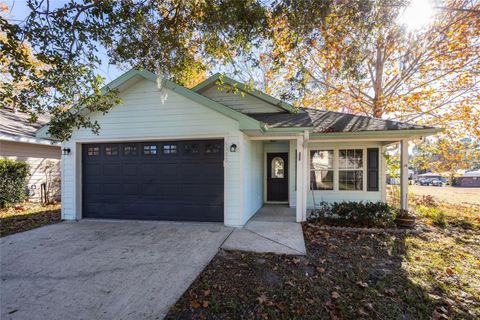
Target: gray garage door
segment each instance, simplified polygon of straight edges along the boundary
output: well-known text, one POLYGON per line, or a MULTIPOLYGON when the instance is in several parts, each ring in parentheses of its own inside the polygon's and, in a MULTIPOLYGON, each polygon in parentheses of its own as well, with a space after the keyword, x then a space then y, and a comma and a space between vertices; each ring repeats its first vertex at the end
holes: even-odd
POLYGON ((95 218, 142 219, 155 220, 204 221, 223 221, 224 191, 224 172, 223 168, 224 152, 223 140, 203 140, 201 141, 172 141, 96 144, 83 144, 83 217, 95 218))

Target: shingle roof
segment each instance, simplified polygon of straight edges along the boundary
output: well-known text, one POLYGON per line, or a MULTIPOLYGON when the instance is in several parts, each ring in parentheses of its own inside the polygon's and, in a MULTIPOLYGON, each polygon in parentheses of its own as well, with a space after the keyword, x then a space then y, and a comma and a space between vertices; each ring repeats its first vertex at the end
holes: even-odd
POLYGON ((36 131, 50 120, 46 115, 40 115, 38 119, 35 123, 30 123, 30 117, 27 113, 19 112, 21 111, 14 112, 9 108, 0 108, 0 133, 12 136, 16 136, 32 138, 36 138, 36 131))
POLYGON ((313 133, 345 132, 377 131, 394 130, 425 129, 432 129, 433 127, 419 125, 375 118, 344 113, 307 108, 302 108, 296 113, 286 113, 249 114, 249 116, 259 121, 266 123, 269 127, 276 128, 293 128, 314 127, 313 133))

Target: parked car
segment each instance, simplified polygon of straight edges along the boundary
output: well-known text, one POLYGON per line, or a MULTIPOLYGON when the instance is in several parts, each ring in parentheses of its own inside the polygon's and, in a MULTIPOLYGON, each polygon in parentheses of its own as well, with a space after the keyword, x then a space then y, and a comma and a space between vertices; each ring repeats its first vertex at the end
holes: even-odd
POLYGON ((419 179, 418 182, 419 185, 424 186, 428 186, 429 184, 429 179, 419 179))
POLYGON ((430 185, 435 186, 441 186, 439 187, 443 186, 443 182, 441 180, 437 179, 433 179, 430 181, 430 185))

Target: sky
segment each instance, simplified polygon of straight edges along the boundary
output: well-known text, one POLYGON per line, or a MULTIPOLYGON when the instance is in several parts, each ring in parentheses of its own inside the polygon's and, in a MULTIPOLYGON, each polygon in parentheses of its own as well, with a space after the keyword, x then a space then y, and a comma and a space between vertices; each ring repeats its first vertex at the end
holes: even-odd
MULTIPOLYGON (((109 64, 108 59, 105 48, 100 47, 98 52, 100 57, 101 57, 102 63, 97 70, 99 74, 106 79, 106 84, 114 80, 129 69, 123 70, 119 69, 116 65, 109 64)), ((9 7, 11 11, 9 16, 7 16, 12 22, 17 23, 22 23, 30 12, 25 0, 0 0, 0 2, 5 2, 9 7)), ((60 6, 64 5, 68 1, 64 0, 50 0, 50 5, 56 6, 60 6)))

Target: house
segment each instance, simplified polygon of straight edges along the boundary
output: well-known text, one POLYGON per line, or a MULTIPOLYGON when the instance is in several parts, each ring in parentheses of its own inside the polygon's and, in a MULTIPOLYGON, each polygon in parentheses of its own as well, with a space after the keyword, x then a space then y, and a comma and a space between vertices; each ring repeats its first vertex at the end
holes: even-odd
POLYGON ((480 187, 480 170, 475 170, 477 171, 473 171, 465 172, 462 176, 458 177, 455 186, 464 187, 480 187))
MULTIPOLYGON (((434 134, 440 130, 435 128, 315 109, 296 109, 288 104, 256 90, 250 90, 235 80, 216 74, 190 90, 163 78, 159 89, 156 75, 146 71, 131 70, 109 84, 110 88, 117 88, 123 103, 105 114, 91 114, 101 127, 99 136, 86 129, 74 130, 71 139, 61 144, 65 154, 63 160, 62 217, 69 220, 87 218, 178 220, 187 221, 220 221, 229 226, 242 226, 265 204, 283 204, 291 207, 298 221, 305 221, 308 208, 314 207, 314 201, 385 201, 385 162, 382 154, 385 146, 401 141, 402 145, 402 206, 406 208, 408 140, 434 134)), ((47 137, 48 125, 36 132, 39 137, 47 137)))
POLYGON ((24 161, 29 164, 30 174, 28 179, 29 201, 40 201, 42 195, 45 196, 45 192, 48 192, 49 199, 58 199, 60 196, 60 171, 61 143, 54 141, 36 137, 36 133, 39 127, 46 124, 49 119, 45 116, 40 116, 36 123, 31 123, 29 114, 18 111, 14 112, 11 108, 1 108, 0 109, 0 158, 4 158, 19 161, 24 161))

